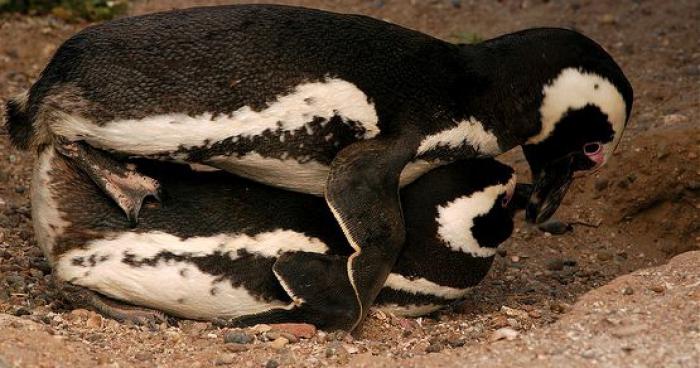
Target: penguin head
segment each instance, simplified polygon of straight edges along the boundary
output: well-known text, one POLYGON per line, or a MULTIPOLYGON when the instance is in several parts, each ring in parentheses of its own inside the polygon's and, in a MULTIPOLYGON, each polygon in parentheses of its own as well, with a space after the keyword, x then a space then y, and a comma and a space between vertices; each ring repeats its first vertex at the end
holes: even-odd
POLYGON ((499 70, 499 84, 513 89, 513 107, 508 110, 513 117, 522 120, 508 132, 513 137, 512 144, 521 144, 533 176, 533 192, 526 210, 526 217, 530 222, 541 223, 551 217, 561 202, 573 178, 578 175, 595 171, 608 161, 620 140, 630 115, 633 101, 633 91, 630 83, 612 57, 597 43, 575 31, 553 28, 539 28, 519 32, 496 39, 485 47, 500 50, 498 54, 507 70, 499 70))
POLYGON ((478 158, 459 161, 432 170, 405 188, 402 193, 403 209, 409 243, 420 242, 428 246, 438 242, 454 250, 469 253, 476 257, 487 257, 493 255, 497 246, 511 236, 513 228, 513 216, 515 208, 514 202, 523 203, 514 199, 516 176, 512 168, 491 158, 478 158))

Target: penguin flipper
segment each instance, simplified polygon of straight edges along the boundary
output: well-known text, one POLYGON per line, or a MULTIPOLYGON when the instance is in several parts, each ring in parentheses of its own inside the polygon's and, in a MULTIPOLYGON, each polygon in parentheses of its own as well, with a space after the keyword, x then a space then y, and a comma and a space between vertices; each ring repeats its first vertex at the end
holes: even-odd
MULTIPOLYGON (((399 179, 401 172, 408 162, 415 158, 416 150, 420 142, 420 135, 404 134, 398 136, 388 137, 380 137, 354 143, 340 151, 333 161, 326 186, 325 197, 327 203, 349 242, 355 251, 348 259, 346 270, 351 286, 351 290, 360 306, 360 314, 352 316, 355 320, 343 323, 350 331, 359 325, 382 288, 404 244, 405 238, 405 231, 399 195, 399 179)), ((332 298, 338 294, 329 294, 332 298)))
POLYGON ((160 201, 160 186, 157 180, 143 175, 110 157, 105 153, 90 146, 83 142, 62 142, 57 145, 57 151, 66 157, 83 172, 87 174, 102 191, 115 201, 118 206, 124 211, 130 223, 134 226, 138 223, 138 215, 142 206, 144 199, 150 196, 160 201))
POLYGON ((294 302, 285 308, 277 308, 261 313, 239 317, 230 321, 228 325, 234 327, 243 327, 258 324, 293 323, 303 323, 312 324, 321 329, 330 331, 335 330, 350 330, 359 317, 361 310, 347 273, 347 257, 307 252, 282 253, 273 266, 273 271, 282 286, 294 302))

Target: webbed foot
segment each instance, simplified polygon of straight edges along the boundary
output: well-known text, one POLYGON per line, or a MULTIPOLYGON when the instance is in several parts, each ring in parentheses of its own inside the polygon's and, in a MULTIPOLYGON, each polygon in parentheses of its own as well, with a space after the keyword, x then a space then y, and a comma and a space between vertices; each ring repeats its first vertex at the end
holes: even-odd
POLYGON ((116 161, 103 152, 92 147, 82 142, 65 142, 57 144, 57 151, 69 159, 81 170, 89 176, 102 191, 114 200, 119 207, 123 210, 132 226, 136 225, 138 221, 138 216, 143 203, 144 199, 150 196, 160 201, 160 186, 157 181, 149 177, 145 176, 130 168, 126 164, 116 161))
POLYGON ((129 321, 137 325, 147 326, 154 328, 162 323, 167 321, 166 315, 162 312, 146 308, 134 306, 129 304, 123 303, 102 295, 83 287, 64 282, 55 282, 61 297, 70 305, 74 308, 83 308, 90 309, 106 317, 114 319, 121 322, 129 321))

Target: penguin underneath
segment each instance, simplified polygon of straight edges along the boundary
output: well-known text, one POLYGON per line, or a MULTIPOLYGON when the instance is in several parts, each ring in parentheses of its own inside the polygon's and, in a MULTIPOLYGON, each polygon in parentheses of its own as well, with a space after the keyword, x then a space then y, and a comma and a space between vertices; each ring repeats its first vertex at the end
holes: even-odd
MULTIPOLYGON (((457 160, 486 156, 493 157, 521 145, 532 171, 534 186, 525 215, 531 222, 542 223, 556 211, 575 175, 600 168, 611 156, 626 127, 633 103, 632 87, 617 63, 599 44, 575 31, 552 28, 528 29, 470 45, 448 43, 425 34, 365 16, 278 5, 235 5, 179 10, 118 19, 86 28, 62 44, 29 92, 7 103, 7 126, 15 146, 37 149, 52 145, 91 178, 124 212, 132 224, 137 223, 144 197, 159 197, 158 181, 122 165, 114 156, 144 158, 209 165, 261 183, 298 192, 322 195, 355 252, 327 270, 350 275, 349 289, 328 296, 338 308, 337 326, 350 330, 358 325, 382 287, 406 242, 398 189, 436 167, 457 160)), ((322 271, 313 281, 335 277, 322 271)))
MULTIPOLYGON (((119 209, 93 182, 62 155, 49 148, 41 154, 34 173, 32 193, 32 208, 40 246, 44 247, 49 236, 53 245, 47 255, 64 292, 76 306, 93 308, 113 318, 138 322, 162 318, 161 312, 178 317, 204 320, 230 319, 232 325, 250 325, 258 323, 303 322, 330 329, 336 326, 337 307, 327 302, 327 294, 344 290, 349 281, 347 274, 339 270, 320 287, 307 281, 316 277, 318 270, 352 254, 352 248, 321 198, 267 186, 223 172, 196 172, 185 166, 158 162, 138 162, 138 169, 159 181, 167 194, 160 202, 146 202, 138 225, 132 228, 119 209), (62 222, 60 228, 50 225, 58 219, 62 222), (143 307, 128 307, 119 303, 143 307)), ((515 174, 510 167, 489 158, 460 161, 435 169, 404 188, 401 193, 407 232, 407 245, 392 270, 375 303, 377 307, 399 314, 415 316, 431 312, 461 298, 487 274, 498 245, 509 237, 513 227, 512 216, 516 207, 525 207, 527 193, 512 199, 515 187, 515 174)))

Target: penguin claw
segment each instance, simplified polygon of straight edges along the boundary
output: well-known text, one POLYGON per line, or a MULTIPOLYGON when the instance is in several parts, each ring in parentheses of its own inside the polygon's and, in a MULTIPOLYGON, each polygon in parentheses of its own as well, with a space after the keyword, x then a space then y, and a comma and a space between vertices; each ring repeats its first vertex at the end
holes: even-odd
POLYGON ((135 227, 138 223, 138 217, 144 200, 150 196, 160 202, 162 195, 159 181, 141 174, 121 162, 115 160, 103 152, 93 148, 82 142, 62 142, 57 145, 58 152, 70 159, 80 169, 87 174, 102 191, 114 200, 125 214, 131 226, 135 227))
POLYGON ((131 226, 134 227, 138 224, 138 217, 144 201, 146 198, 151 197, 160 202, 161 201, 160 184, 154 179, 142 175, 134 171, 129 171, 125 173, 104 172, 104 177, 106 181, 105 192, 114 199, 118 206, 124 211, 131 226))

